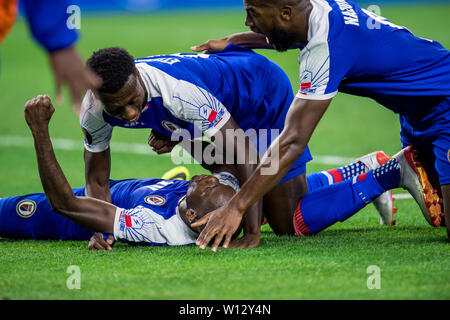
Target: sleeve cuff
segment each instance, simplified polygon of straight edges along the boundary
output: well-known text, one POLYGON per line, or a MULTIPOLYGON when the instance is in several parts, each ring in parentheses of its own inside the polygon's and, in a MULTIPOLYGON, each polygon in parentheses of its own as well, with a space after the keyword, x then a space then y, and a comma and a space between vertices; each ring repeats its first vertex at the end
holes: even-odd
POLYGON ((311 94, 307 94, 297 93, 296 98, 298 98, 308 100, 327 100, 333 98, 338 92, 339 91, 334 91, 336 92, 326 94, 318 95, 311 94))
POLYGON ((109 144, 104 144, 98 145, 92 146, 94 145, 87 145, 85 142, 84 147, 85 149, 90 152, 95 153, 102 152, 108 149, 109 148, 109 144))
POLYGON ((205 135, 209 138, 213 137, 229 120, 231 117, 230 113, 227 111, 219 121, 213 126, 205 131, 204 132, 205 135))

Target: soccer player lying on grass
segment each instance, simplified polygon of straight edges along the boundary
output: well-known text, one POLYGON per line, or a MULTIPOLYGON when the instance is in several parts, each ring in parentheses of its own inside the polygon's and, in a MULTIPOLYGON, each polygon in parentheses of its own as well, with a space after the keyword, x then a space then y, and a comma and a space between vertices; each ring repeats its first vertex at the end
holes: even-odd
MULTIPOLYGON (((260 199, 275 186, 303 151, 320 120, 338 91, 354 95, 369 97, 400 115, 401 131, 401 142, 404 147, 414 145, 426 161, 417 165, 420 169, 418 173, 424 181, 429 181, 427 174, 439 176, 436 184, 424 186, 422 195, 416 198, 424 215, 431 226, 440 226, 444 210, 447 223, 447 234, 450 239, 450 52, 438 42, 414 36, 407 28, 395 24, 362 8, 350 1, 340 0, 243 0, 247 14, 245 23, 252 31, 232 35, 220 40, 212 40, 193 48, 197 51, 208 52, 222 49, 231 43, 251 48, 274 48, 281 52, 290 49, 300 49, 299 59, 300 71, 299 89, 286 117, 286 124, 282 133, 266 154, 279 150, 280 164, 277 173, 269 176, 262 173, 262 166, 258 167, 247 182, 226 206, 206 216, 201 223, 209 223, 200 236, 197 244, 203 248, 215 237, 213 249, 238 226, 248 207, 260 199)), ((310 210, 306 196, 299 205, 299 210, 310 210)), ((398 185, 398 179, 394 179, 384 187, 391 189, 398 185)))
MULTIPOLYGON (((213 55, 180 54, 148 57, 135 60, 126 50, 119 48, 108 48, 97 51, 88 60, 89 67, 104 81, 96 93, 90 91, 86 94, 80 119, 85 136, 86 195, 111 202, 108 186, 110 171, 110 140, 114 126, 134 129, 141 128, 153 128, 149 143, 159 153, 169 152, 178 141, 170 141, 171 135, 184 128, 190 134, 188 138, 198 137, 197 130, 211 139, 217 145, 217 141, 222 141, 224 146, 233 146, 226 150, 217 147, 224 156, 231 154, 243 183, 256 167, 257 162, 250 163, 249 156, 252 152, 250 145, 255 145, 260 156, 275 137, 271 130, 281 132, 290 105, 294 97, 288 77, 276 64, 250 50, 231 44, 222 51, 213 55), (237 129, 252 130, 254 136, 247 136, 247 142, 241 143, 229 130, 235 133, 237 129), (245 159, 239 163, 238 157, 243 154, 245 159)), ((297 204, 293 199, 313 190, 314 186, 328 184, 329 179, 337 182, 357 174, 366 169, 365 165, 358 165, 341 176, 316 175, 315 183, 306 183, 306 163, 312 159, 308 146, 276 186, 263 198, 264 211, 280 211, 293 212, 297 204)), ((392 217, 393 211, 392 201, 389 192, 374 201, 383 223, 389 225, 393 223, 392 217)), ((258 224, 245 220, 243 229, 248 242, 242 246, 256 246, 259 242, 259 227, 250 228, 258 224)), ((283 233, 287 226, 277 225, 277 221, 272 221, 271 226, 276 233, 283 233)), ((342 202, 341 206, 344 210, 352 203, 342 202)), ((255 212, 260 212, 258 208, 252 207, 255 212)), ((255 217, 253 213, 246 217, 255 217)), ((202 159, 196 159, 202 164, 202 159)))
MULTIPOLYGON (((195 176, 191 181, 152 179, 134 179, 109 182, 113 204, 84 196, 85 188, 71 189, 56 159, 48 131, 48 125, 54 111, 50 99, 46 96, 40 96, 27 102, 25 109, 25 117, 34 139, 40 177, 45 193, 0 199, 0 237, 16 238, 80 240, 88 239, 94 231, 114 235, 106 240, 97 235, 91 239, 90 248, 101 249, 110 249, 114 240, 123 240, 131 242, 141 242, 157 245, 185 245, 194 243, 200 230, 191 228, 190 224, 201 218, 205 213, 226 203, 239 188, 239 180, 230 173, 222 172, 214 176, 207 175, 195 176)), ((335 184, 333 188, 324 188, 330 193, 337 192, 342 196, 338 186, 343 185, 348 189, 350 185, 356 185, 359 192, 355 206, 347 208, 345 213, 339 213, 331 207, 332 215, 324 215, 319 212, 309 215, 299 222, 298 216, 302 213, 287 211, 265 212, 269 221, 278 221, 278 226, 285 226, 278 233, 293 235, 295 227, 305 235, 316 233, 339 221, 343 221, 355 213, 384 190, 380 187, 371 191, 365 181, 373 177, 381 183, 400 174, 401 185, 410 190, 421 187, 417 177, 405 159, 410 150, 403 150, 391 160, 374 170, 367 171, 351 180, 335 184)), ((229 247, 239 247, 240 239, 236 239, 229 247)), ((231 165, 227 167, 230 172, 236 172, 231 165)), ((295 197, 289 201, 298 201, 295 197)))
POLYGON ((152 179, 110 181, 109 186, 113 192, 112 204, 101 200, 84 196, 84 188, 72 190, 56 160, 49 134, 48 125, 53 113, 54 109, 48 96, 39 96, 27 102, 25 109, 25 119, 33 135, 40 177, 45 194, 34 194, 21 197, 5 198, 0 200, 0 233, 2 237, 43 239, 47 238, 72 240, 89 239, 94 231, 106 234, 113 234, 115 239, 133 242, 143 242, 160 245, 185 245, 195 243, 199 230, 190 229, 190 224, 208 211, 223 205, 235 192, 232 186, 239 185, 230 174, 222 173, 216 177, 207 175, 195 176, 191 181, 152 179), (40 215, 34 221, 35 215, 40 215))

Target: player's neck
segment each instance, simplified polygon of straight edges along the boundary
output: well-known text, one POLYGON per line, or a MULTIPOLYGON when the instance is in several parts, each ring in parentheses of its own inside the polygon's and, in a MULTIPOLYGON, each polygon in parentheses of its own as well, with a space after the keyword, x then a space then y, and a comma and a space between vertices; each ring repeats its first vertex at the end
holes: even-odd
POLYGON ((184 197, 180 202, 178 206, 178 210, 180 217, 186 225, 190 227, 190 223, 187 217, 187 208, 186 197, 184 197))
POLYGON ((306 46, 308 42, 309 20, 310 15, 313 7, 309 0, 305 0, 300 2, 298 6, 294 12, 293 19, 293 30, 295 30, 296 38, 296 42, 306 46))

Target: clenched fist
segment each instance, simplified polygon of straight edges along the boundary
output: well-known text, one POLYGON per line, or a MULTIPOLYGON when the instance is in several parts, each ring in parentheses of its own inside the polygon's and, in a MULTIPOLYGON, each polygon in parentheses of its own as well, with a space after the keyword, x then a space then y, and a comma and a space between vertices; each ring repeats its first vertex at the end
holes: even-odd
POLYGON ((173 141, 169 138, 162 134, 154 130, 151 130, 148 140, 148 142, 149 146, 153 148, 151 149, 154 151, 158 154, 162 154, 171 152, 174 147, 180 142, 178 141, 173 141))
POLYGON ((26 102, 25 107, 25 119, 32 132, 33 132, 42 128, 47 128, 50 120, 55 110, 50 99, 48 95, 38 95, 37 97, 26 102))

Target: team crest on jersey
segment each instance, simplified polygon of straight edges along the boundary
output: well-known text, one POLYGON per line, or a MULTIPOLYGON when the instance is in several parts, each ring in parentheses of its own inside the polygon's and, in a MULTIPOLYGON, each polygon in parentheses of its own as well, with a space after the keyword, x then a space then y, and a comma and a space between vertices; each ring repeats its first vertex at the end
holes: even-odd
POLYGON ((145 197, 144 201, 147 203, 151 205, 162 206, 166 201, 164 197, 157 195, 151 195, 146 197, 145 197))
POLYGON ((16 210, 17 214, 23 218, 28 218, 32 216, 35 213, 37 206, 36 202, 32 200, 27 200, 27 199, 19 202, 16 206, 16 210))
POLYGON ((167 130, 170 132, 173 132, 181 128, 177 125, 169 121, 165 120, 161 122, 162 126, 167 130))
POLYGON ((447 158, 450 163, 450 149, 449 149, 447 154, 447 158))

